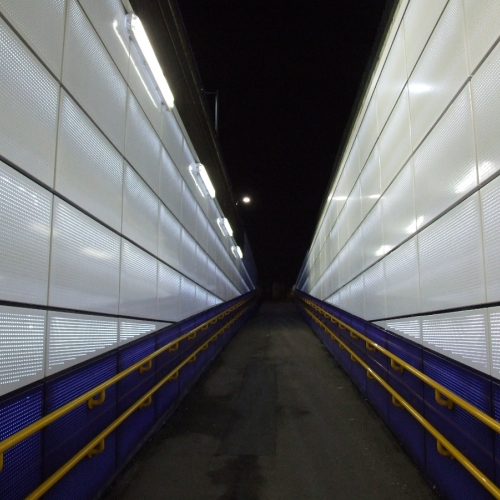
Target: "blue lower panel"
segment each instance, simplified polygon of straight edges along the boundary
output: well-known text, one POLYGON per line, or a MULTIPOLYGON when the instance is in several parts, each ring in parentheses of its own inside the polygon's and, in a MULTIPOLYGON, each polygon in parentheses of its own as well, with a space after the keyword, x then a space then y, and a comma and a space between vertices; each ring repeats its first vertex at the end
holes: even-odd
MULTIPOLYGON (((498 421, 500 421, 500 383, 492 383, 492 393, 493 413, 493 417, 498 421)), ((495 433, 495 481, 498 485, 500 481, 500 434, 495 433)))
MULTIPOLYGON (((15 446, 4 453, 4 466, 0 474, 0 499, 5 500, 16 500, 24 498, 40 484, 42 477, 42 437, 40 431, 15 446)), ((0 407, 0 440, 5 439, 42 417, 43 399, 43 385, 37 386, 4 400, 0 407)))

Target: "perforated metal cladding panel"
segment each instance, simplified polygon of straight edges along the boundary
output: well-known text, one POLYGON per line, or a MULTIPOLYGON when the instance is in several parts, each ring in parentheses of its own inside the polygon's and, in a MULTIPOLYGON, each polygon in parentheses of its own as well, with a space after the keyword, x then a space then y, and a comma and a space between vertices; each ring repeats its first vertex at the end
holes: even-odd
MULTIPOLYGON (((403 167, 403 168, 397 177, 384 194, 381 200, 383 219, 384 245, 392 248, 400 243, 417 230, 417 220, 415 216, 415 201, 412 160, 403 167)), ((425 219, 419 220, 420 226, 425 219)))
POLYGON ((39 310, 0 306, 0 396, 44 377, 44 356, 46 321, 46 312, 39 310))
POLYGON ((47 296, 49 260, 49 250, 51 229, 50 225, 51 215, 52 195, 0 161, 0 232, 2 236, 0 240, 0 279, 1 283, 0 292, 0 299, 38 304, 47 304, 47 296))
POLYGON ((383 234, 382 217, 381 204, 377 203, 373 208, 361 225, 362 233, 363 231, 364 253, 364 267, 366 268, 382 256, 386 250, 383 245, 383 234))
POLYGON ((417 244, 417 239, 414 237, 391 253, 384 258, 387 314, 388 317, 411 314, 420 312, 419 274, 417 244))
POLYGON ((381 196, 380 177, 380 171, 378 147, 377 144, 372 151, 360 175, 361 201, 361 219, 363 219, 381 196))
POLYGON ((179 305, 180 283, 181 277, 179 273, 160 262, 158 269, 158 282, 157 303, 158 311, 157 316, 159 319, 171 321, 176 321, 180 320, 179 305))
POLYGON ((416 209, 419 226, 435 217, 477 185, 477 174, 476 170, 474 136, 470 103, 469 85, 459 95, 421 146, 416 152, 414 158, 416 209))
POLYGON ((500 376, 500 307, 493 307, 487 309, 488 318, 491 364, 491 375, 499 380, 500 376))
POLYGON ((168 153, 172 159, 175 165, 179 166, 181 165, 183 141, 183 136, 175 116, 175 111, 170 112, 165 109, 162 113, 162 127, 161 136, 162 142, 168 153))
POLYGON ((345 245, 347 241, 349 236, 348 217, 346 206, 344 208, 339 215, 337 222, 338 228, 339 246, 339 250, 345 245))
POLYGON ((181 271, 185 274, 194 279, 196 279, 196 249, 197 245, 195 240, 182 228, 182 239, 181 262, 181 271))
POLYGON ((184 183, 180 174, 171 158, 166 150, 162 149, 161 153, 160 174, 160 197, 163 202, 179 220, 181 216, 183 187, 184 183))
POLYGON ((63 65, 63 82, 78 102, 96 122, 111 141, 119 150, 123 152, 125 135, 125 119, 127 87, 124 79, 76 0, 68 0, 68 18, 65 37, 63 65))
POLYGON ((120 237, 56 197, 54 203, 53 235, 51 257, 49 292, 49 304, 53 306, 115 314, 118 313, 120 261, 120 237))
POLYGON ((497 21, 500 17, 500 4, 494 0, 464 0, 466 24, 471 71, 473 72, 483 57, 494 44, 500 35, 500 29, 497 21))
POLYGON ((354 277, 358 275, 364 270, 363 257, 363 235, 361 229, 359 229, 350 239, 348 243, 349 261, 349 279, 353 279, 354 277))
POLYGON ((119 309, 120 315, 134 316, 148 318, 154 318, 157 312, 156 308, 157 296, 156 298, 157 284, 157 260, 125 240, 122 240, 122 255, 120 289, 120 305, 119 309))
POLYGON ((409 80, 409 90, 412 133, 412 140, 414 148, 419 144, 434 123, 467 78, 469 74, 467 60, 463 13, 461 0, 450 0, 409 80))
MULTIPOLYGON (((204 287, 208 287, 208 283, 207 268, 208 257, 206 253, 201 249, 198 245, 196 248, 196 270, 195 268, 196 282, 204 287)), ((235 279, 240 280, 240 275, 235 271, 236 274, 235 279)))
POLYGON ((163 260, 173 267, 180 269, 181 255, 181 235, 182 229, 180 224, 176 219, 163 204, 160 204, 159 235, 159 241, 158 254, 159 258, 163 260))
POLYGON ((499 176, 479 191, 482 205, 483 232, 484 250, 486 278, 487 298, 487 302, 491 302, 500 300, 500 256, 498 250, 500 246, 500 178, 499 176))
POLYGON ((371 100, 367 108, 358 132, 358 139, 360 163, 360 168, 362 169, 369 155, 377 140, 379 133, 378 135, 377 113, 375 91, 371 98, 371 100))
POLYGON ((349 281, 350 274, 349 265, 349 255, 348 244, 339 252, 338 258, 339 266, 339 285, 341 287, 349 281))
POLYGON ((62 51, 64 28, 65 0, 56 0, 49 2, 38 0, 33 1, 28 4, 14 0, 0 0, 0 9, 4 15, 30 46, 57 76, 60 76, 62 59, 62 51))
POLYGON ((448 0, 419 0, 418 2, 410 1, 405 13, 403 22, 404 26, 407 64, 407 69, 409 75, 411 73, 427 41, 435 27, 448 0))
POLYGON ((196 313, 196 285, 191 281, 185 277, 181 277, 181 284, 179 300, 180 300, 180 315, 182 319, 184 319, 196 313))
POLYGON ((482 244, 478 193, 476 193, 424 230, 418 235, 419 249, 421 304, 422 311, 429 311, 484 303, 486 299, 484 277, 482 244))
POLYGON ((376 324, 401 336, 409 339, 419 344, 422 344, 421 319, 417 317, 409 318, 393 319, 384 321, 376 322, 376 324))
POLYGON ((165 324, 153 322, 123 319, 119 319, 119 344, 123 345, 129 342, 138 338, 146 335, 161 328, 165 324))
POLYGON ((339 288, 339 266, 338 268, 339 262, 336 257, 330 265, 326 272, 327 278, 326 276, 325 292, 325 296, 329 296, 339 288))
POLYGON ((193 237, 196 233, 197 213, 197 206, 196 201, 190 190, 185 185, 185 189, 183 190, 182 203, 182 215, 181 220, 182 224, 193 237))
POLYGON ((70 97, 65 92, 61 90, 61 112, 59 127, 55 188, 59 192, 118 231, 121 230, 122 193, 123 173, 123 160, 121 155, 102 134, 70 97))
POLYGON ((80 0, 80 5, 82 6, 94 27, 124 78, 127 78, 129 61, 129 48, 130 40, 128 34, 126 33, 124 20, 125 12, 123 5, 120 0, 107 0, 100 2, 95 2, 92 0, 80 0))
POLYGON ((365 301, 365 319, 370 320, 387 317, 386 309, 385 290, 384 267, 382 260, 370 268, 363 274, 364 281, 365 301))
POLYGON ((160 140, 134 96, 129 91, 127 102, 127 125, 126 130, 125 153, 126 158, 155 193, 159 194, 160 172, 160 140))
POLYGON ((123 208, 123 234, 131 239, 141 246, 155 255, 158 253, 158 233, 159 201, 155 194, 128 164, 126 164, 124 183, 123 208))
POLYGON ((359 276, 349 284, 350 305, 352 314, 363 318, 365 317, 364 302, 364 281, 363 276, 359 276))
POLYGON ((486 326, 486 320, 487 310, 483 309, 472 311, 463 311, 422 317, 422 325, 423 345, 485 373, 490 373, 486 326))
POLYGON ((56 141, 59 85, 26 47, 0 18, 0 75, 0 141, 0 154, 51 187, 53 186, 54 165, 56 141))
POLYGON ((403 29, 401 25, 394 39, 377 84, 376 96, 377 114, 379 128, 382 129, 386 122, 407 80, 405 50, 403 29))
POLYGON ((378 144, 380 157, 381 179, 381 188, 382 192, 387 188, 404 164, 406 163, 412 152, 408 91, 406 86, 402 92, 380 136, 378 144))
POLYGON ((473 77, 471 84, 477 151, 479 178, 480 182, 486 179, 500 169, 500 142, 498 138, 498 131, 500 127, 500 117, 497 111, 500 106, 500 44, 492 52, 473 77))
POLYGON ((359 225, 361 221, 361 194, 359 180, 354 186, 352 191, 347 201, 346 209, 347 211, 346 218, 347 216, 349 231, 349 238, 355 232, 359 225))
POLYGON ((53 374, 117 347, 118 337, 118 321, 114 318, 75 314, 49 311, 48 316, 47 346, 46 353, 45 376, 53 374))

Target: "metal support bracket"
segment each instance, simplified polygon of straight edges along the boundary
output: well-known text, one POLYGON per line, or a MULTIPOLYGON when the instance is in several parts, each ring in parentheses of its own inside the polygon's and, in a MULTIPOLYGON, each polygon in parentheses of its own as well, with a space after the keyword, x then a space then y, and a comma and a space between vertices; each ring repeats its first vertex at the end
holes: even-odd
POLYGON ((391 359, 391 368, 392 368, 396 371, 400 372, 401 374, 404 370, 404 368, 398 364, 396 363, 394 359, 391 359))
POLYGON ((454 459, 454 458, 452 455, 438 439, 437 442, 437 450, 440 455, 454 459))
POLYGON ((441 393, 437 390, 435 392, 435 399, 438 404, 442 406, 446 406, 448 409, 452 409, 454 405, 453 401, 450 400, 443 397, 441 393))
POLYGON ((105 441, 104 439, 100 441, 96 447, 88 452, 87 456, 88 458, 92 458, 93 456, 101 454, 104 451, 105 447, 105 441))
POLYGON ((152 359, 149 359, 144 365, 140 366, 139 371, 141 374, 151 370, 152 366, 152 359))
POLYGON ((95 396, 91 397, 87 402, 87 405, 89 409, 91 409, 96 406, 99 406, 103 404, 105 400, 105 390, 103 389, 98 395, 98 399, 94 399, 95 396))

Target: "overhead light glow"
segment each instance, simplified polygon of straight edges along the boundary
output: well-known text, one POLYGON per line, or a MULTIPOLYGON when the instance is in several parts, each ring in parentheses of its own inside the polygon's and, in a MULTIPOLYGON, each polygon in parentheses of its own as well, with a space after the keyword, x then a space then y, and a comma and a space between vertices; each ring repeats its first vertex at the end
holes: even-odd
POLYGON ((406 233, 411 234, 413 234, 422 224, 424 220, 424 216, 419 216, 415 221, 408 225, 405 229, 406 233))
POLYGON ((467 191, 473 187, 477 184, 476 170, 474 166, 474 170, 472 171, 456 186, 455 193, 458 194, 462 193, 467 191))
POLYGON ((379 199, 380 197, 380 195, 378 194, 374 195, 371 195, 367 197, 370 199, 379 199))
POLYGON ((227 237, 233 236, 233 231, 227 218, 217 218, 217 223, 223 235, 227 237))
POLYGON ((247 204, 250 203, 251 200, 250 197, 246 196, 242 198, 242 202, 247 204))
POLYGON ((347 200, 347 196, 334 196, 333 199, 337 201, 343 201, 347 200))
POLYGON ((130 36, 136 43, 149 69, 156 84, 161 97, 170 110, 174 107, 174 97, 164 76, 161 68, 147 35, 139 18, 134 14, 127 14, 126 19, 126 23, 130 36))
POLYGON ((416 94, 414 93, 420 94, 429 92, 432 90, 432 86, 427 84, 415 82, 416 83, 411 83, 409 87, 410 92, 416 94))
POLYGON ((384 255, 390 251, 393 247, 389 245, 383 245, 377 250, 376 255, 376 256, 380 256, 384 255))
POLYGON ((243 258, 243 254, 239 246, 232 246, 231 248, 232 252, 236 258, 242 259, 243 258))
POLYGON ((215 189, 213 186, 204 166, 200 163, 196 163, 189 166, 189 170, 196 184, 202 195, 206 198, 215 198, 215 189))

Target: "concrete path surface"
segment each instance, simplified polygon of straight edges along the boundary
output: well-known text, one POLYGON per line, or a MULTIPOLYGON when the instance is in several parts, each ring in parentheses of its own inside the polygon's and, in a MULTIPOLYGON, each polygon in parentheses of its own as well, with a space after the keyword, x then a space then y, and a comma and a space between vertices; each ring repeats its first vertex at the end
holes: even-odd
POLYGON ((133 464, 105 499, 219 500, 430 499, 436 497, 390 432, 302 319, 292 302, 265 302, 259 311, 242 328, 164 426, 139 454, 133 464))

